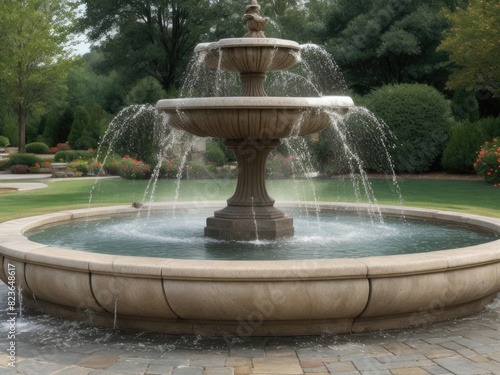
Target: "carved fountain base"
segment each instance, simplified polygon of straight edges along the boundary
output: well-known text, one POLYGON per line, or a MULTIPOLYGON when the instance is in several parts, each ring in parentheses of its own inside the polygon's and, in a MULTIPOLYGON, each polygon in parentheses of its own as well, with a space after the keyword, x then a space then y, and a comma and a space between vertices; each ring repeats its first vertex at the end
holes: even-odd
POLYGON ((268 195, 265 183, 266 160, 270 152, 280 144, 280 139, 225 139, 224 144, 235 153, 238 164, 238 175, 236 191, 233 196, 227 200, 228 205, 223 209, 215 212, 213 217, 207 218, 207 225, 205 229, 205 236, 217 239, 228 240, 249 240, 262 239, 271 240, 284 237, 289 237, 294 235, 293 219, 285 216, 284 212, 274 207, 274 200, 268 195))

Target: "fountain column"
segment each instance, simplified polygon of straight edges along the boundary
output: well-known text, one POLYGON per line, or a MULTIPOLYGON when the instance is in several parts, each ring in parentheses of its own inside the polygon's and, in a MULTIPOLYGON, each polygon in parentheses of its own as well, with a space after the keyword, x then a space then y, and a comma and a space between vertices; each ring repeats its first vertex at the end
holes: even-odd
POLYGON ((228 205, 223 209, 215 212, 213 217, 207 218, 207 224, 204 235, 219 239, 232 240, 274 239, 287 236, 294 236, 293 219, 285 216, 284 212, 274 207, 274 201, 267 192, 265 181, 266 161, 270 152, 281 143, 279 139, 225 139, 224 144, 233 151, 237 159, 238 165, 238 175, 236 191, 232 197, 227 200, 228 205))

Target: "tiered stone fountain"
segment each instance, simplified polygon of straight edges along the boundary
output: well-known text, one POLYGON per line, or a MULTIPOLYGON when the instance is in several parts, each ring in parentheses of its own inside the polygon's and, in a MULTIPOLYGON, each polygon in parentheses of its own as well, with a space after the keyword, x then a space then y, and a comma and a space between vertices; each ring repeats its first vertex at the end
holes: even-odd
MULTIPOLYGON (((241 261, 137 257, 70 250, 30 241, 23 234, 32 229, 83 218, 93 218, 136 213, 136 209, 128 206, 72 210, 0 223, 0 279, 10 286, 14 283, 22 293, 24 305, 64 318, 88 321, 91 325, 179 334, 242 335, 292 335, 360 332, 404 327, 467 315, 478 311, 494 299, 500 289, 500 240, 467 247, 421 254, 321 259, 285 260, 241 261)), ((290 67, 297 62, 299 47, 295 42, 264 38, 262 30, 268 20, 259 16, 259 5, 252 1, 244 18, 250 31, 246 37, 198 45, 197 50, 205 55, 205 62, 213 67, 240 72, 243 88, 242 97, 176 99, 158 101, 157 108, 168 117, 169 124, 199 136, 220 137, 236 153, 239 170, 236 192, 228 201, 226 207, 207 220, 205 235, 221 239, 277 238, 293 235, 293 221, 277 209, 266 191, 264 172, 266 156, 285 137, 319 132, 330 124, 327 111, 336 110, 342 112, 352 106, 352 99, 345 97, 308 98, 266 97, 263 87, 265 72, 290 67)), ((500 220, 465 214, 388 206, 379 208, 382 215, 446 222, 500 233, 500 220)), ((367 211, 367 207, 355 204, 302 202, 300 206, 334 213, 367 211)), ((198 209, 199 202, 152 205, 152 210, 198 209)), ((142 254, 142 248, 138 245, 137 254, 142 254)), ((218 207, 208 202, 205 206, 218 207)))
POLYGON ((215 212, 214 216, 207 219, 205 235, 214 238, 228 240, 274 239, 294 235, 293 219, 274 206, 274 201, 267 192, 265 181, 265 169, 267 157, 272 150, 280 144, 280 139, 295 135, 301 136, 319 132, 330 126, 331 120, 324 109, 346 111, 353 103, 350 97, 338 96, 315 98, 281 97, 267 97, 264 87, 266 72, 288 69, 300 61, 300 46, 293 41, 265 37, 263 30, 270 19, 260 16, 260 6, 253 0, 247 7, 243 19, 249 31, 243 38, 222 39, 218 42, 199 44, 195 52, 204 54, 206 62, 211 68, 240 73, 242 88, 241 97, 220 97, 161 100, 157 103, 157 109, 168 116, 168 122, 173 128, 181 129, 198 136, 222 138, 226 146, 235 153, 238 164, 238 180, 235 194, 227 200, 227 207, 215 212))

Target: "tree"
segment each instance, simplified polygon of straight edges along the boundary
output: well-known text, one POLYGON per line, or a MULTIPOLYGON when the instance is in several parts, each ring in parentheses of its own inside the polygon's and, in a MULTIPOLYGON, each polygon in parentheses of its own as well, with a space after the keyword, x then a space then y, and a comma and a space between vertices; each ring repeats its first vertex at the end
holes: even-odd
POLYGON ((150 1, 142 0, 81 0, 86 7, 85 15, 80 19, 81 30, 86 30, 89 39, 100 43, 100 49, 105 53, 105 57, 109 70, 118 69, 133 82, 146 76, 155 77, 167 92, 179 83, 181 74, 186 66, 195 46, 210 30, 210 26, 218 16, 213 12, 214 8, 209 0, 154 0, 150 1))
POLYGON ((55 146, 59 143, 65 143, 68 139, 72 124, 74 120, 73 108, 68 107, 64 110, 54 109, 41 119, 43 130, 41 140, 50 146, 55 146))
POLYGON ((69 52, 65 48, 70 40, 73 5, 69 0, 3 0, 0 4, 0 72, 0 96, 4 97, 17 115, 18 123, 18 144, 19 152, 25 152, 26 134, 26 117, 30 111, 35 111, 43 112, 50 101, 60 100, 64 94, 64 78, 70 61, 69 52))
POLYGON ((457 7, 454 12, 447 12, 446 17, 451 24, 451 28, 445 32, 445 37, 438 49, 449 53, 449 59, 455 65, 446 87, 456 89, 464 87, 470 91, 484 90, 490 92, 495 97, 500 98, 500 44, 499 40, 500 30, 500 2, 496 0, 491 1, 477 0, 472 0, 466 9, 457 7))
POLYGON ((386 84, 409 83, 426 83, 438 88, 444 87, 448 72, 442 64, 447 58, 446 52, 436 52, 436 47, 440 43, 443 31, 448 27, 448 23, 439 11, 444 6, 452 6, 455 1, 413 0, 376 0, 369 2, 362 0, 339 0, 337 7, 329 19, 327 31, 327 48, 342 68, 350 85, 356 92, 364 94, 375 88, 386 84))
POLYGON ((158 100, 166 98, 169 96, 162 88, 158 82, 151 77, 146 77, 138 82, 130 91, 127 96, 125 101, 128 105, 137 104, 148 104, 155 105, 158 100))

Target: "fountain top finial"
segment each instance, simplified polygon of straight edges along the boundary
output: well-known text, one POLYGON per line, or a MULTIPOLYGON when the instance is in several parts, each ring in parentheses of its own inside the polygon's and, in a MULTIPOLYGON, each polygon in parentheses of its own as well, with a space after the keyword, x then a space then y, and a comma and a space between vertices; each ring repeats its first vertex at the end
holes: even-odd
POLYGON ((250 38, 265 38, 264 32, 262 31, 270 20, 268 17, 264 17, 260 16, 260 6, 257 2, 257 0, 250 0, 249 4, 246 7, 246 11, 243 17, 243 21, 246 25, 248 32, 243 37, 250 38))

